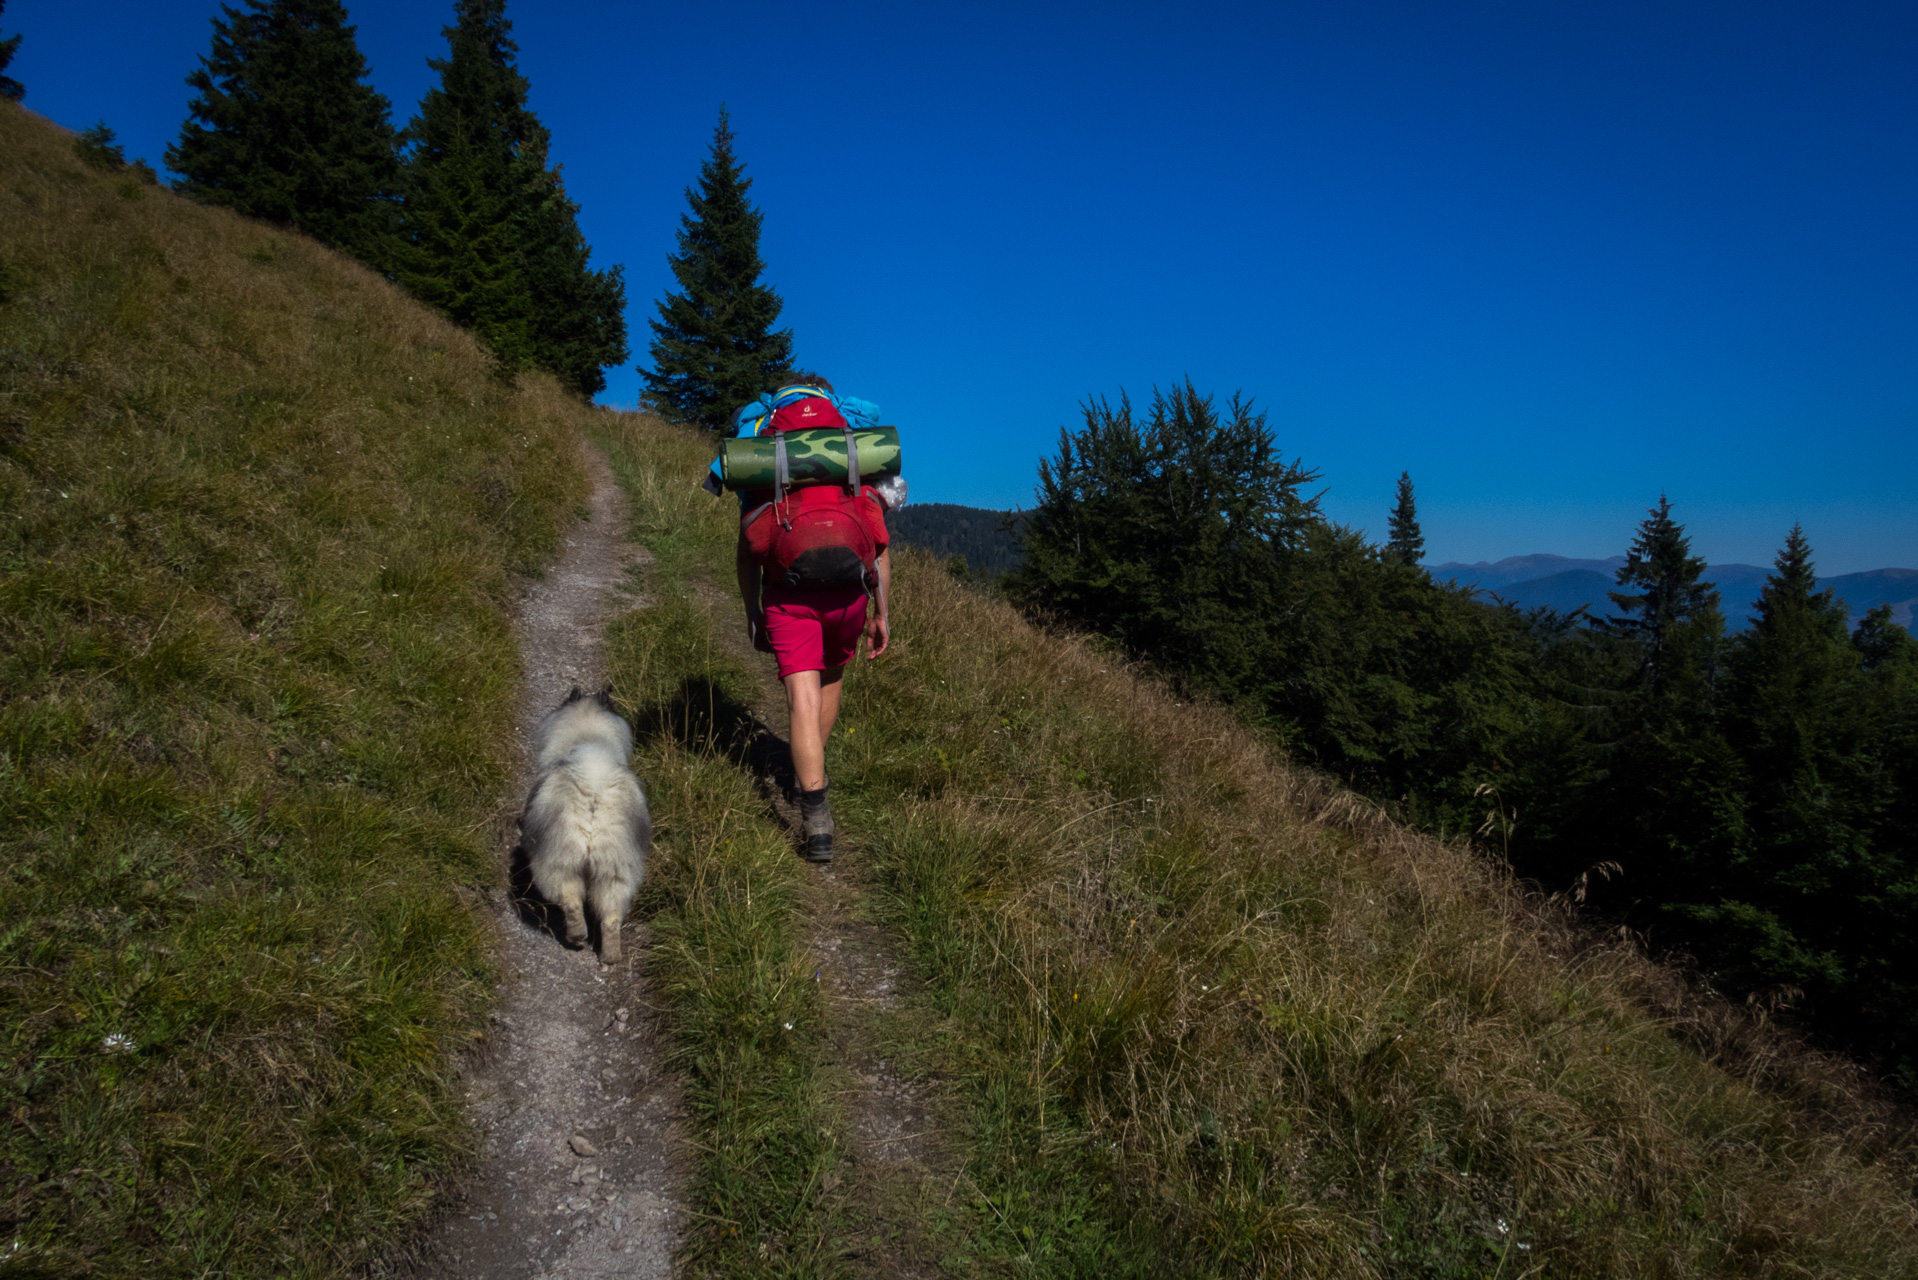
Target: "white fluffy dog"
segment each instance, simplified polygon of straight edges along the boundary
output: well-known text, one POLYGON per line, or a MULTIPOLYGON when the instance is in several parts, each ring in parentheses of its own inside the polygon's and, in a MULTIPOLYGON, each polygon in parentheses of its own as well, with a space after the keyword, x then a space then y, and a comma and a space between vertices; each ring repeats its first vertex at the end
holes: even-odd
POLYGON ((588 696, 575 686, 565 701, 543 718, 536 735, 538 776, 521 817, 522 842, 533 881, 541 895, 564 910, 568 946, 583 947, 589 938, 583 908, 589 896, 600 930, 599 959, 608 965, 621 959, 620 927, 643 877, 645 856, 651 844, 651 821, 643 791, 631 769, 632 731, 605 692, 588 696))

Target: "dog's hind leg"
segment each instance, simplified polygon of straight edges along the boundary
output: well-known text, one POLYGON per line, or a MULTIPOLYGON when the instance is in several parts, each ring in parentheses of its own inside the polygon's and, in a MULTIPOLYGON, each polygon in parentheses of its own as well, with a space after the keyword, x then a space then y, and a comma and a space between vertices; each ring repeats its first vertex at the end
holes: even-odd
POLYGON ((567 877, 555 898, 564 913, 567 946, 573 948, 582 948, 588 943, 589 937, 584 911, 584 886, 580 877, 575 875, 567 877))
POLYGON ((621 958, 621 930, 625 914, 634 894, 635 886, 623 877, 605 876, 595 877, 592 894, 594 914, 599 924, 600 934, 599 958, 603 964, 616 964, 621 958))

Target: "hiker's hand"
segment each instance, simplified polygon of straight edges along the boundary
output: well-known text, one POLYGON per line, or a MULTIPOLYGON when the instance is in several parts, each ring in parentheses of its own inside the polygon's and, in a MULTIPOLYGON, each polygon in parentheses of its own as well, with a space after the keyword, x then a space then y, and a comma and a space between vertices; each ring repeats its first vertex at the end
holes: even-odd
POLYGON ((869 661, 878 657, 886 650, 889 642, 889 630, 887 620, 876 614, 866 623, 865 636, 868 648, 867 657, 869 661))
POLYGON ((749 610, 747 618, 750 638, 754 649, 760 653, 773 653, 766 625, 766 612, 762 609, 749 610))

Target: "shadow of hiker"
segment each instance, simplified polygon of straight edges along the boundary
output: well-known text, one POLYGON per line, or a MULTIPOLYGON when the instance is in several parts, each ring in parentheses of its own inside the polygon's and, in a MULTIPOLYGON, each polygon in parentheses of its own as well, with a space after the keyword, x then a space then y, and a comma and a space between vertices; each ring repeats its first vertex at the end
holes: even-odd
POLYGON ((718 753, 748 772, 763 797, 772 804, 793 799, 798 790, 789 744, 749 708, 708 677, 692 676, 685 679, 669 697, 649 707, 641 708, 634 718, 636 736, 645 739, 668 739, 689 750, 718 753))

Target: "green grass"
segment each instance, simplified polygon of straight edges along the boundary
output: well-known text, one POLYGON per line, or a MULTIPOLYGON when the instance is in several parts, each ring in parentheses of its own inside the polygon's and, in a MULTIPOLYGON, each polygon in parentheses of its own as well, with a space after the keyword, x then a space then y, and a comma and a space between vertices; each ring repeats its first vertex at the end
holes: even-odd
POLYGON ((335 1275, 361 1264, 423 1213, 470 1147, 453 1077, 459 1049, 477 1032, 494 976, 479 889, 493 882, 519 673, 509 620, 519 574, 537 571, 587 486, 572 434, 590 413, 542 381, 502 384, 475 343, 363 269, 306 241, 81 164, 68 134, 13 106, 0 112, 0 763, 0 1236, 9 1274, 335 1275))
POLYGON ((643 419, 624 417, 599 423, 596 434, 633 501, 635 534, 653 553, 648 606, 615 621, 608 633, 607 661, 617 700, 639 725, 635 768, 645 780, 655 819, 655 848, 637 909, 649 916, 653 942, 648 967, 666 1012, 673 1064, 682 1072, 697 1161, 686 1197, 694 1214, 680 1256, 688 1275, 809 1277, 839 1274, 832 1186, 840 1141, 819 1065, 824 1030, 820 997, 802 941, 800 864, 790 835, 772 820, 745 764, 752 731, 752 676, 714 642, 714 620, 694 578, 722 552, 730 569, 731 508, 694 487, 711 454, 702 441, 643 419))
MULTIPOLYGON (((947 1273, 1070 1276, 1918 1276, 1910 1123, 1850 1073, 1681 984, 1625 947, 1579 935, 1552 905, 1526 896, 1477 852, 1408 832, 1326 781, 1290 767, 1218 708, 1187 706, 1085 642, 1039 631, 914 553, 896 556, 895 653, 853 677, 830 761, 849 874, 862 878, 920 984, 895 1030, 915 1069, 954 1082, 962 1166, 949 1219, 928 1224, 947 1273)), ((692 490, 701 450, 669 429, 633 423, 625 452, 638 512, 677 572, 730 580, 728 512, 692 490)), ((685 1044, 721 1045, 788 986, 789 951, 725 950, 714 943, 679 971, 723 987, 742 954, 779 957, 685 1044)), ((663 635, 698 636, 640 702, 741 677, 711 653, 710 619, 658 623, 663 635)), ((794 1131, 823 1108, 802 1089, 782 1102, 761 1073, 729 1087, 767 1099, 755 1123, 794 1131)), ((760 1214, 800 1214, 805 1159, 755 1183, 760 1214)), ((710 838, 701 861, 678 863, 660 910, 677 911, 720 854, 710 838)), ((791 935, 789 895, 759 924, 713 925, 706 938, 791 935)), ((748 798, 715 780, 704 819, 748 798)), ((755 1256, 713 1254, 716 1269, 748 1268, 755 1256)), ((705 1137, 708 1186, 726 1160, 705 1137)), ((804 1201, 809 1222, 833 1212, 804 1201)))

